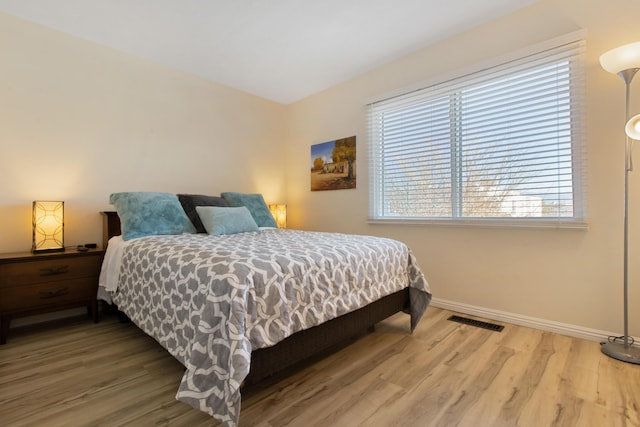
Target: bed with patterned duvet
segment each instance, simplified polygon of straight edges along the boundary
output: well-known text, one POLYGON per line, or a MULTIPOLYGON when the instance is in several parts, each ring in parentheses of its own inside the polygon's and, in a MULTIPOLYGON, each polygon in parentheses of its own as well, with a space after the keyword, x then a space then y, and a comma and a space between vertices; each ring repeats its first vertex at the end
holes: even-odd
POLYGON ((125 240, 120 236, 112 237, 109 241, 100 279, 99 298, 113 303, 141 329, 157 341, 186 368, 176 398, 218 419, 226 426, 236 426, 239 420, 242 384, 251 370, 252 353, 267 349, 307 330, 349 315, 403 290, 408 293, 408 303, 404 309, 410 314, 411 330, 415 328, 431 299, 430 290, 413 254, 406 245, 395 240, 378 237, 267 228, 256 231, 218 235, 202 233, 146 236, 125 240))

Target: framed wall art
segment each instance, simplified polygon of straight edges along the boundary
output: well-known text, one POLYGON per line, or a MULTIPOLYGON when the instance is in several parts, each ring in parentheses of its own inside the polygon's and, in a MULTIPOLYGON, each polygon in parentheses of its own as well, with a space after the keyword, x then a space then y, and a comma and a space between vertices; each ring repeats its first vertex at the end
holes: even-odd
POLYGON ((356 188, 356 136, 353 136, 317 144, 311 146, 310 186, 312 191, 316 191, 346 189, 356 188))

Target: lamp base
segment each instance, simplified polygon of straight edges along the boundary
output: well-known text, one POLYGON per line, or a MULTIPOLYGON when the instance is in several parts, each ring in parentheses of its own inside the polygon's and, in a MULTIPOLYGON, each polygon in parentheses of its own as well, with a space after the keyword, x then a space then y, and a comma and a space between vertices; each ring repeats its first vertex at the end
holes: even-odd
POLYGON ((640 347, 635 346, 628 344, 613 342, 607 342, 601 345, 601 352, 613 358, 626 362, 636 364, 640 364, 640 347))

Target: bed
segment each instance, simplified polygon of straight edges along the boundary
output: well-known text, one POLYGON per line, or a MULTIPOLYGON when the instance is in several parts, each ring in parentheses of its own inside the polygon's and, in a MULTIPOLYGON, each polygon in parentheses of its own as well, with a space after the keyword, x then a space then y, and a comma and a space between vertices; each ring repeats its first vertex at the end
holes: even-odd
MULTIPOLYGON (((284 230, 269 227, 250 232, 218 235, 203 233, 136 237, 125 241, 121 237, 121 219, 117 212, 104 212, 104 240, 109 243, 105 260, 112 267, 109 281, 101 276, 99 298, 114 304, 141 329, 155 339, 187 368, 176 397, 230 426, 238 425, 242 386, 259 382, 371 330, 376 323, 400 311, 410 313, 412 332, 431 299, 428 285, 411 252, 406 246, 394 240, 364 236, 284 230), (389 258, 400 257, 393 264, 385 260, 389 258), (356 278, 365 283, 362 287, 355 282, 356 278)), ((103 273, 109 269, 103 264, 103 273)))

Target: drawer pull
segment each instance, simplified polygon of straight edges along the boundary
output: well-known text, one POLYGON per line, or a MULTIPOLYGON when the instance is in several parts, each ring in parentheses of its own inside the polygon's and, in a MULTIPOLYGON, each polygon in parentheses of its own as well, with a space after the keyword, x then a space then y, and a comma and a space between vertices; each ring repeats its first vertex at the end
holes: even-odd
POLYGON ((67 265, 64 265, 60 266, 55 266, 48 268, 41 268, 40 271, 40 276, 48 276, 64 274, 68 272, 69 272, 69 266, 67 265))
POLYGON ((52 298, 62 296, 68 294, 69 292, 68 288, 60 288, 56 289, 50 290, 40 292, 40 298, 43 299, 52 298))

